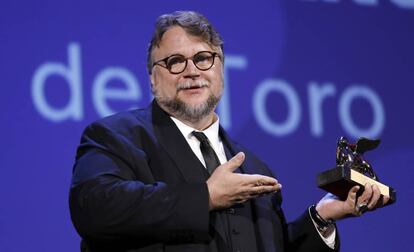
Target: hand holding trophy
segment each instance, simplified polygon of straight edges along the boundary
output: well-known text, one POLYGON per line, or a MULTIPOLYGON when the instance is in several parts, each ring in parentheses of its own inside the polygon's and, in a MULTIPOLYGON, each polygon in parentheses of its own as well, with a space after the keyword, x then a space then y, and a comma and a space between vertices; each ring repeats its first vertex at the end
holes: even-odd
POLYGON ((351 188, 357 185, 361 188, 359 193, 363 192, 365 184, 377 185, 382 196, 387 196, 390 198, 387 205, 394 203, 396 200, 396 191, 392 188, 384 184, 380 183, 378 177, 369 163, 364 159, 363 154, 367 151, 375 149, 380 144, 380 140, 373 140, 365 138, 360 138, 355 145, 350 143, 345 137, 342 137, 338 140, 336 152, 336 168, 322 172, 317 177, 317 183, 319 187, 335 195, 343 200, 347 198, 348 193, 351 188))

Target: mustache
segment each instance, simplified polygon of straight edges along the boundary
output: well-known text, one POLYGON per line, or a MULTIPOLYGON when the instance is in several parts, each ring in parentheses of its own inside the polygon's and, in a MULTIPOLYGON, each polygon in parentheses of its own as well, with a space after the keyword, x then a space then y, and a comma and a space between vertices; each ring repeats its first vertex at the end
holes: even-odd
POLYGON ((189 89, 194 88, 209 87, 210 85, 210 83, 208 81, 204 80, 194 80, 196 81, 191 81, 179 83, 176 88, 177 90, 177 92, 181 90, 189 89))

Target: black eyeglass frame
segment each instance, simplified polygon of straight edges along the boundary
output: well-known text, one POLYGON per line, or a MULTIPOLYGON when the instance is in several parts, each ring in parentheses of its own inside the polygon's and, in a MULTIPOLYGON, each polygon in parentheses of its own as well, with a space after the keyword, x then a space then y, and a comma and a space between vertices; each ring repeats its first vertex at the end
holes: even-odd
POLYGON ((186 67, 187 68, 188 61, 190 58, 196 68, 202 71, 206 71, 212 68, 215 62, 215 58, 217 55, 221 61, 222 58, 220 54, 216 52, 206 51, 200 51, 190 57, 185 58, 183 55, 179 54, 174 54, 157 61, 153 63, 152 67, 156 66, 157 65, 167 69, 171 74, 179 74, 185 71, 186 67), (177 56, 182 56, 183 59, 185 59, 185 64, 182 71, 178 72, 172 72, 171 70, 171 66, 169 67, 167 63, 170 58, 177 56), (201 68, 195 63, 193 59, 198 55, 202 53, 210 53, 211 55, 212 61, 211 65, 207 68, 201 68), (159 64, 162 62, 166 63, 164 64, 166 65, 159 64))

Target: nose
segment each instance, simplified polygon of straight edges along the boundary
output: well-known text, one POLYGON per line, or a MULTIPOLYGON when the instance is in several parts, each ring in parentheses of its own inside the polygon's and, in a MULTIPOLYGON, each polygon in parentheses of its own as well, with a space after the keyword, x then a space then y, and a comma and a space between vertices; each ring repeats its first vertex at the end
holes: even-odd
POLYGON ((200 76, 200 71, 195 65, 193 61, 189 59, 187 63, 187 66, 184 72, 184 78, 189 78, 194 79, 200 76))

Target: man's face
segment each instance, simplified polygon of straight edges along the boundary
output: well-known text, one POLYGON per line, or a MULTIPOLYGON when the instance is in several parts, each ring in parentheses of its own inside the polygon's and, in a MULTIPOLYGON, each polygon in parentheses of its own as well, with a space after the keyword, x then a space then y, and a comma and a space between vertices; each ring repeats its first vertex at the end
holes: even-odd
MULTIPOLYGON (((223 89, 223 67, 221 59, 216 56, 214 60, 214 65, 208 70, 204 71, 197 69, 192 60, 188 60, 186 69, 181 74, 171 74, 166 68, 157 65, 153 67, 150 77, 152 85, 152 90, 155 97, 160 106, 175 117, 192 122, 196 122, 203 118, 212 114, 221 96, 223 89)), ((187 58, 192 56, 201 51, 208 51, 221 53, 220 48, 213 48, 199 38, 188 34, 181 27, 177 26, 171 28, 164 33, 159 47, 154 47, 152 54, 153 61, 157 61, 174 54, 180 54, 187 58)))

